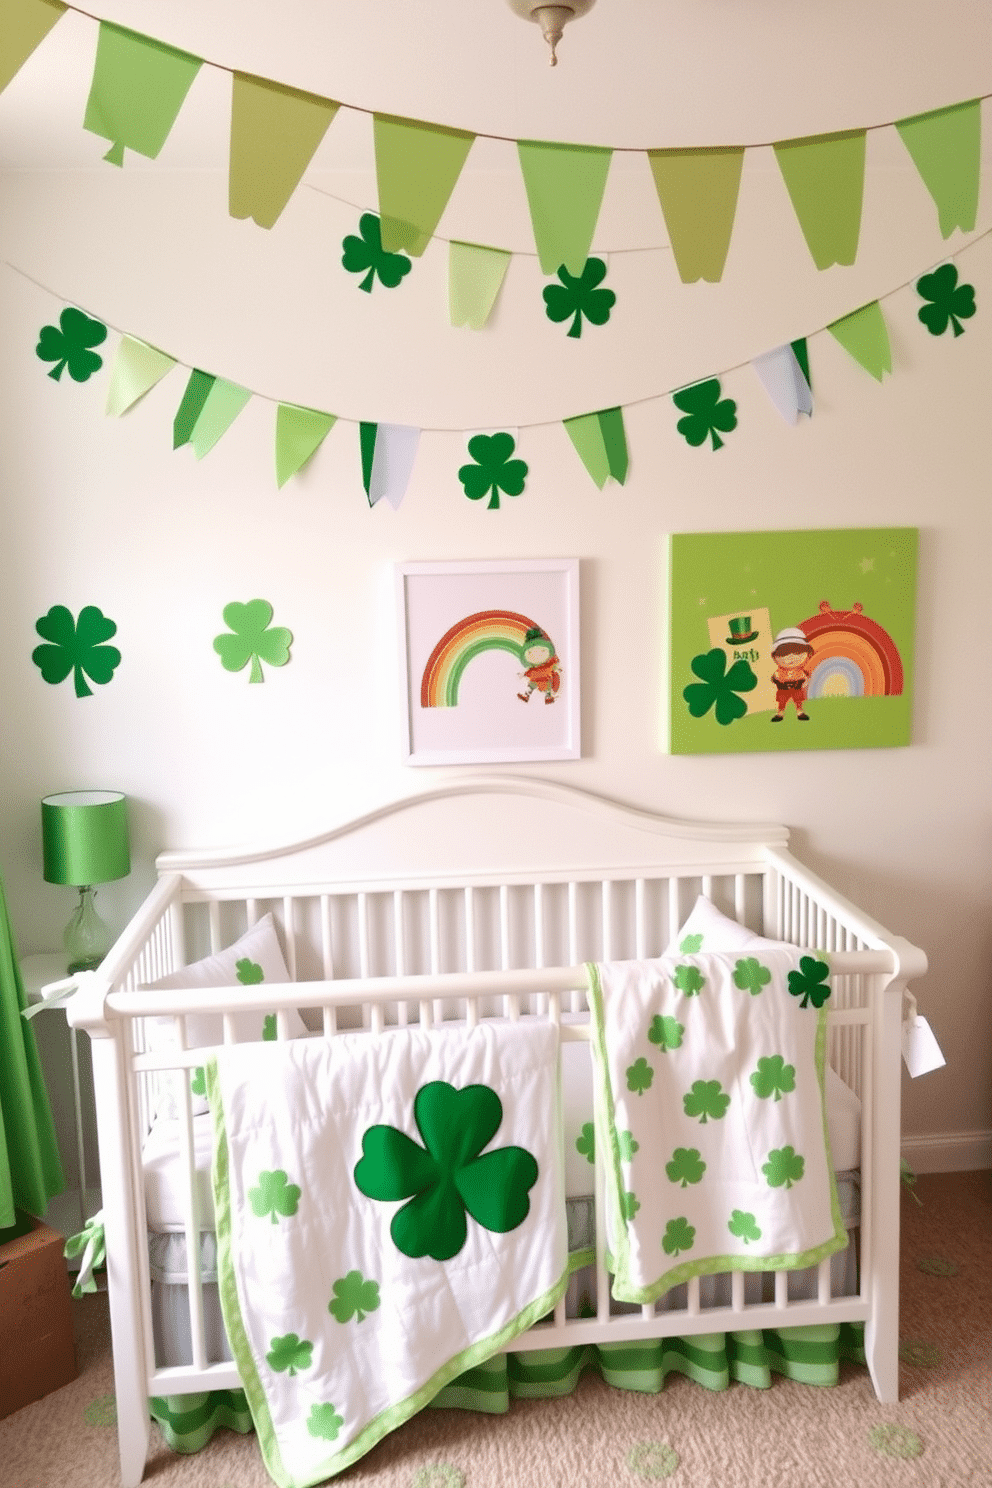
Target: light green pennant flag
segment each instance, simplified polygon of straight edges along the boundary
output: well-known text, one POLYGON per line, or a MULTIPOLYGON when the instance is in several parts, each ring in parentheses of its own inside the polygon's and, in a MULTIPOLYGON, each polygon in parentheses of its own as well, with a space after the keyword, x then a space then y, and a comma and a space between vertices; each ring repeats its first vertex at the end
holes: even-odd
POLYGON ((251 398, 251 390, 217 377, 209 390, 194 425, 189 439, 198 460, 203 458, 215 445, 232 424, 251 398))
POLYGON ((504 280, 511 257, 510 252, 490 247, 462 242, 452 241, 449 246, 449 315, 452 326, 468 326, 473 329, 480 329, 486 324, 504 280))
POLYGON ((780 142, 774 145, 775 154, 801 228, 817 268, 822 270, 835 264, 852 265, 856 258, 860 231, 865 167, 866 131, 860 130, 780 142))
POLYGON ((106 409, 106 415, 119 416, 129 409, 167 374, 175 364, 174 359, 137 338, 124 334, 119 345, 111 373, 106 409))
POLYGON ((580 277, 590 252, 613 151, 605 148, 522 140, 518 142, 518 153, 527 195, 541 270, 546 275, 554 275, 562 265, 575 277, 580 277))
POLYGON ((976 222, 980 180, 981 148, 981 101, 977 99, 944 109, 896 122, 896 127, 937 207, 941 234, 946 240, 955 229, 972 232, 976 222))
POLYGON ((597 486, 602 489, 610 476, 620 484, 624 484, 628 468, 628 451, 621 407, 616 407, 564 420, 564 426, 580 458, 597 486))
POLYGON ((891 352, 887 329, 879 301, 873 301, 852 313, 829 324, 827 328, 850 355, 874 377, 881 382, 885 373, 892 371, 891 352))
POLYGON ((58 0, 0 0, 0 92, 5 88, 68 8, 58 0))
POLYGON ((473 133, 376 113, 373 120, 382 245, 387 252, 404 251, 415 257, 422 254, 436 229, 475 138, 473 133))
POLYGON ((100 24, 93 78, 84 117, 84 128, 113 142, 104 159, 122 166, 125 146, 153 159, 159 154, 202 63, 201 59, 104 21, 100 24))
POLYGON ((744 157, 744 147, 663 150, 648 150, 648 157, 680 278, 687 283, 699 281, 718 282, 722 276, 732 234, 744 157))
POLYGON ((236 219, 252 218, 259 225, 270 229, 286 206, 341 105, 336 102, 246 73, 233 73, 229 182, 229 212, 236 219))
POLYGON ((173 448, 177 449, 190 442, 194 428, 215 380, 214 376, 195 368, 191 373, 182 400, 175 416, 173 430, 173 448))
POLYGON ((280 403, 277 409, 276 421, 275 454, 277 484, 280 488, 308 462, 336 421, 335 415, 295 405, 280 403))

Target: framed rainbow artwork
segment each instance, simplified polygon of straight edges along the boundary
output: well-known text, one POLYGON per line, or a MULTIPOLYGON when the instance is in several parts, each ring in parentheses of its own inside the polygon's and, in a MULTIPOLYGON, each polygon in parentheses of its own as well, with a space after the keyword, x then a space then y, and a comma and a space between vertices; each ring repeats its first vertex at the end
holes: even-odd
POLYGON ((413 765, 570 759, 580 756, 580 690, 578 588, 579 566, 576 559, 401 563, 396 569, 404 759, 413 765))
POLYGON ((670 752, 684 754, 802 751, 842 748, 895 747, 910 744, 918 530, 910 528, 857 529, 672 535, 669 546, 669 609, 671 629, 667 699, 667 745, 670 752))

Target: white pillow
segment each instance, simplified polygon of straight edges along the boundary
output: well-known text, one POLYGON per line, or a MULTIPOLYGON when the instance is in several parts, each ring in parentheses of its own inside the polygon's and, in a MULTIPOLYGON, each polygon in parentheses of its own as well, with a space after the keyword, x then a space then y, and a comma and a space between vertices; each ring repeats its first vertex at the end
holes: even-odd
POLYGON ((776 947, 783 943, 759 936, 745 926, 723 914, 708 898, 700 894, 689 916, 669 945, 666 954, 673 955, 715 951, 732 951, 776 947))
MULTIPOLYGON (((208 987, 285 983, 291 980, 283 956, 272 915, 268 913, 231 946, 150 984, 154 989, 192 989, 208 987)), ((223 1014, 189 1014, 186 1018, 187 1048, 204 1047, 223 1043, 223 1014)), ((273 1015, 261 1010, 232 1014, 235 1041, 250 1042, 277 1037, 273 1015)), ((146 1044, 150 1051, 159 1052, 176 1047, 175 1027, 171 1018, 148 1019, 146 1044)), ((168 1089, 156 1108, 159 1116, 173 1117, 177 1116, 174 1077, 167 1075, 163 1083, 168 1089)), ((285 1011, 289 1038, 306 1036, 307 1029, 296 1008, 285 1011)), ((199 1072, 194 1072, 192 1104, 194 1116, 208 1110, 199 1072)))

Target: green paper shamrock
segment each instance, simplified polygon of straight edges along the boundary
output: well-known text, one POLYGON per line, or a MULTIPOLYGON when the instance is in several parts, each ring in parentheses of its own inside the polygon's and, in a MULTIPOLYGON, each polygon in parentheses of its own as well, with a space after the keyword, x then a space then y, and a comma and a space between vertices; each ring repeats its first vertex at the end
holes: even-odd
POLYGON ((248 1190, 248 1197, 254 1214, 260 1218, 270 1216, 272 1225, 278 1223, 278 1216, 291 1217, 296 1214, 302 1190, 298 1185, 288 1183, 286 1171, 280 1170, 270 1171, 264 1170, 259 1175, 258 1186, 248 1190))
POLYGON ((698 996, 705 984, 705 978, 696 967, 686 964, 676 967, 672 980, 676 989, 682 991, 686 997, 698 996))
POLYGON ((336 1439, 343 1424, 343 1418, 337 1414, 334 1405, 330 1403, 312 1405, 307 1424, 308 1432, 313 1436, 332 1441, 336 1439))
POLYGON ((760 1239, 762 1233, 756 1222, 755 1216, 749 1212, 734 1209, 727 1227, 731 1234, 747 1243, 760 1239))
POLYGON ((718 378, 713 378, 692 385, 673 394, 674 405, 688 415, 677 422, 677 430, 691 446, 699 447, 710 437, 714 451, 722 448, 723 444, 717 431, 730 432, 737 427, 736 404, 733 399, 721 399, 721 385, 718 378))
POLYGON ((43 361, 56 363, 47 375, 55 380, 60 380, 63 371, 67 369, 75 382, 84 382, 102 366, 102 358, 90 348, 101 344, 107 336, 107 326, 71 306, 61 312, 59 328, 48 324, 41 328, 35 354, 43 361))
POLYGON ((621 1206, 623 1219, 628 1223, 632 1222, 641 1206, 639 1201, 634 1193, 629 1191, 625 1191, 622 1196, 621 1206))
POLYGON ((639 1144, 630 1132, 625 1130, 621 1130, 616 1133, 620 1156, 622 1161, 628 1163, 632 1162, 634 1156, 639 1149, 639 1144))
POLYGON ((686 955, 696 954, 701 950, 704 938, 702 933, 686 935, 680 943, 679 948, 680 953, 686 955))
POLYGON ((467 1239, 466 1213, 490 1232, 506 1233, 522 1224, 530 1209, 529 1191, 538 1178, 538 1164, 526 1148, 510 1146, 482 1153, 501 1125, 503 1110, 498 1094, 485 1084, 474 1084, 459 1090, 441 1080, 420 1087, 414 1100, 414 1118, 424 1146, 390 1125, 374 1125, 364 1133, 361 1158, 354 1171, 355 1184, 366 1197, 381 1201, 410 1200, 393 1215, 389 1231, 399 1251, 411 1258, 430 1256, 437 1261, 447 1261, 460 1251, 467 1239))
POLYGON ((193 1095, 206 1098, 206 1086, 205 1067, 199 1066, 195 1068, 191 1080, 190 1088, 193 1095))
POLYGON ((511 497, 519 496, 523 491, 529 468, 524 460, 511 458, 515 449, 515 438, 507 432, 500 432, 492 435, 478 434, 469 439, 467 449, 474 463, 462 465, 457 473, 469 500, 480 500, 490 493, 487 509, 498 509, 500 505, 499 491, 511 497))
POLYGON ((689 1251, 693 1246, 696 1230, 684 1216, 667 1222, 666 1231, 661 1243, 666 1254, 675 1257, 683 1251, 689 1251))
POLYGON ((766 1176, 769 1186, 791 1188, 794 1182, 800 1181, 804 1174, 804 1158, 796 1153, 790 1144, 780 1149, 774 1149, 769 1152, 767 1161, 761 1167, 766 1176))
POLYGON ((358 1270, 351 1270, 345 1277, 335 1280, 333 1284, 334 1297, 328 1305, 328 1310, 340 1324, 345 1324, 354 1316, 360 1324, 368 1314, 378 1309, 380 1305, 379 1284, 376 1280, 366 1280, 358 1270))
POLYGON ((782 1093, 789 1093, 795 1090, 795 1068, 790 1064, 785 1064, 783 1056, 775 1055, 758 1059, 756 1071, 750 1075, 750 1082, 757 1096, 763 1100, 773 1096, 775 1101, 780 1101, 782 1093))
POLYGON ((721 1083, 716 1080, 706 1081, 698 1080, 693 1083, 690 1093, 683 1097, 684 1113, 691 1118, 698 1118, 701 1124, 706 1124, 710 1117, 715 1120, 723 1119, 730 1104, 731 1097, 722 1090, 721 1083))
POLYGON ((650 1042, 657 1045, 665 1052, 677 1049, 681 1046, 684 1033, 684 1026, 676 1018, 666 1015, 654 1015, 647 1035, 650 1042))
POLYGON ((270 1350, 266 1355, 266 1361, 274 1372, 287 1372, 289 1377, 295 1376, 297 1372, 311 1368, 313 1343, 299 1338, 294 1332, 283 1336, 273 1338, 270 1343, 270 1350))
POLYGON ((670 1181, 679 1184, 684 1188, 690 1184, 695 1184, 700 1182, 707 1165, 702 1159, 699 1150, 694 1148, 688 1149, 678 1147, 674 1151, 672 1160, 666 1164, 665 1171, 670 1181))
POLYGON ((363 213, 359 223, 360 236, 349 235, 344 238, 342 264, 349 273, 365 274, 358 287, 370 294, 377 277, 385 288, 397 288, 412 266, 410 258, 402 253, 385 251, 382 245, 380 218, 372 213, 363 213))
POLYGON ((100 686, 109 682, 121 660, 118 648, 103 644, 116 634, 117 626, 95 606, 84 606, 76 622, 65 605, 53 605, 47 614, 36 621, 35 629, 49 644, 36 647, 32 654, 32 661, 38 666, 45 681, 54 685, 62 682, 72 673, 77 698, 92 696, 92 690, 86 683, 86 677, 100 686))
POLYGON ((958 268, 952 263, 945 263, 932 272, 924 275, 917 281, 916 288, 922 299, 931 302, 919 308, 918 317, 933 336, 943 335, 950 323, 955 338, 965 331, 959 321, 973 317, 976 310, 974 286, 966 283, 958 284, 958 268))
POLYGON ((254 985, 264 982, 264 969, 258 964, 245 957, 236 961, 236 980, 243 985, 254 985))
POLYGON ((583 1124, 580 1135, 575 1142, 576 1149, 580 1155, 585 1156, 590 1165, 594 1163, 595 1155, 595 1144, 594 1127, 591 1121, 583 1124))
POLYGON ((264 681, 261 664, 263 660, 273 666, 281 667, 289 661, 293 634, 284 627, 270 627, 274 609, 265 599, 254 599, 244 604, 233 602, 224 607, 223 614, 224 622, 233 634, 221 634, 214 639, 213 646, 226 670, 233 672, 240 671, 251 662, 249 683, 260 683, 264 681))
POLYGON ((827 981, 829 977, 829 967, 827 963, 808 956, 802 956, 800 960, 800 970, 788 972, 788 988, 791 995, 801 998, 800 1007, 805 1009, 811 1001, 818 1010, 831 995, 831 989, 827 981))
POLYGON ((616 299, 615 293, 611 290, 599 287, 607 272, 604 260, 595 257, 587 259, 580 276, 573 276, 563 265, 556 271, 560 284, 546 286, 543 291, 547 317, 557 324, 573 316, 572 323, 567 333, 569 337, 580 337, 583 317, 599 327, 607 322, 616 299))
POLYGON ((627 1087, 631 1092, 641 1095, 651 1087, 654 1071, 645 1058, 641 1057, 631 1066, 626 1069, 627 1087))
POLYGON ((716 723, 725 727, 746 714, 748 706, 738 694, 752 691, 757 685, 757 676, 744 658, 736 659, 727 671, 727 654, 722 648, 713 648, 708 652, 692 657, 691 670, 702 681, 688 684, 682 691, 692 717, 701 718, 714 706, 716 723))
POLYGON ((739 959, 736 963, 733 975, 734 984, 738 989, 749 991, 752 996, 757 996, 771 980, 771 972, 753 957, 739 959))
POLYGON ((262 1041, 277 1041, 278 1037, 277 1018, 275 1012, 264 1016, 263 1022, 262 1041))

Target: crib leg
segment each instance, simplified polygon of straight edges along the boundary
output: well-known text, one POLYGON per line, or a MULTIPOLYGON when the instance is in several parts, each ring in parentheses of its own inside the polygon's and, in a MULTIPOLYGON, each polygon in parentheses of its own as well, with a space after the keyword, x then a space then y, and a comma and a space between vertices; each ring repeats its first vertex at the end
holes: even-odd
POLYGON ((120 1380, 117 1384, 118 1430, 121 1488, 138 1488, 143 1479, 150 1438, 150 1415, 147 1400, 143 1395, 138 1399, 122 1402, 120 1395, 120 1380))
POLYGON ((877 1397, 882 1404, 898 1402, 899 1374, 900 1158, 900 1047, 902 982, 891 982, 874 1001, 872 1108, 869 1120, 872 1147, 869 1188, 873 1239, 869 1291, 871 1311, 865 1327, 866 1360, 877 1397))

